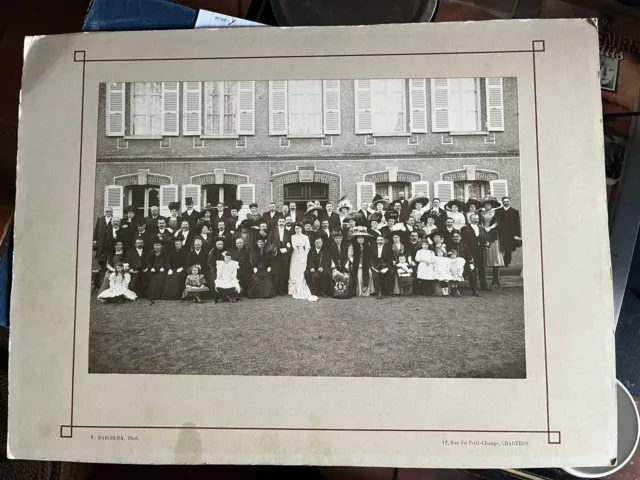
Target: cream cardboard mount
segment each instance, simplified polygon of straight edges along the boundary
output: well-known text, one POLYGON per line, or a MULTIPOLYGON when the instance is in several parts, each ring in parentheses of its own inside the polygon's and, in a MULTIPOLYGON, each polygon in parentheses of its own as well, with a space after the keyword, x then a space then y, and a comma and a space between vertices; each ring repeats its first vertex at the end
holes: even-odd
MULTIPOLYGON (((20 118, 11 345, 8 453, 11 458, 98 462, 349 465, 429 467, 601 466, 616 462, 616 409, 612 305, 599 88, 598 34, 594 24, 583 19, 347 27, 103 33, 54 36, 27 40, 20 118), (92 271, 100 270, 94 227, 108 206, 120 217, 129 203, 137 204, 139 216, 149 216, 154 204, 169 218, 167 200, 195 199, 199 207, 231 197, 259 202, 261 210, 294 194, 286 185, 314 185, 321 196, 325 180, 327 200, 347 194, 353 205, 376 193, 417 195, 467 200, 475 195, 511 196, 520 213, 522 246, 514 254, 516 286, 472 298, 463 280, 461 299, 425 298, 414 321, 428 322, 444 301, 473 328, 469 304, 492 310, 497 296, 520 298, 512 316, 523 321, 513 340, 522 347, 519 374, 446 374, 447 358, 477 355, 455 343, 465 336, 451 325, 442 375, 423 364, 425 373, 373 371, 385 358, 368 359, 370 345, 354 344, 348 349, 372 368, 372 375, 333 373, 340 354, 319 343, 329 356, 317 355, 317 373, 297 374, 272 365, 274 374, 256 374, 242 357, 255 343, 297 341, 289 336, 256 337, 204 373, 197 367, 212 364, 211 356, 192 357, 191 369, 139 370, 155 347, 147 341, 162 311, 172 312, 168 323, 201 315, 212 327, 193 333, 186 322, 181 334, 204 338, 249 316, 264 325, 287 318, 286 305, 277 316, 262 308, 271 301, 296 302, 291 298, 246 300, 236 305, 138 300, 126 304, 100 303, 92 286, 92 271), (124 332, 128 340, 120 344, 99 339, 124 332), (499 152, 500 144, 515 141, 516 151, 499 152), (112 363, 104 367, 104 351, 110 349, 112 363), (99 323, 125 317, 126 324, 99 323)), ((398 312, 389 299, 355 298, 341 301, 321 298, 290 322, 320 322, 347 309, 365 332, 373 312, 383 312, 391 336, 403 323, 390 321, 398 312)), ((427 326, 411 337, 425 353, 437 348, 427 326)), ((398 342, 394 350, 411 352, 409 343, 398 342)), ((504 347, 484 344, 482 354, 504 347)), ((256 368, 274 360, 255 358, 256 368)), ((163 365, 163 354, 150 364, 163 365)), ((220 332, 217 343, 230 340, 220 332)))

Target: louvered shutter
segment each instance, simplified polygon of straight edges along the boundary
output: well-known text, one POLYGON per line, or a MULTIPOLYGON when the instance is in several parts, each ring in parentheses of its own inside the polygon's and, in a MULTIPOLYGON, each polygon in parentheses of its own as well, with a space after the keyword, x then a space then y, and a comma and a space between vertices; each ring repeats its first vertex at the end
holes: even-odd
POLYGON ((287 102, 287 81, 279 80, 277 81, 269 81, 269 93, 270 131, 270 135, 285 135, 288 133, 287 102))
POLYGON ((243 204, 242 208, 244 209, 248 208, 249 204, 255 202, 255 184, 238 184, 237 187, 237 199, 242 200, 243 204))
POLYGON ((202 86, 201 82, 183 82, 183 135, 188 136, 197 136, 201 135, 202 129, 202 120, 201 116, 202 106, 202 86))
POLYGON ((165 216, 170 216, 169 203, 178 201, 178 195, 179 193, 177 185, 170 184, 168 185, 161 185, 160 188, 159 197, 160 215, 165 216))
POLYGON ((194 208, 199 211, 201 210, 201 186, 192 184, 182 185, 182 203, 183 207, 186 206, 185 199, 188 197, 192 197, 194 204, 194 208))
POLYGON ((504 131, 504 120, 503 97, 503 83, 502 78, 486 78, 486 94, 487 116, 487 127, 488 131, 504 131))
POLYGON ((371 202, 376 193, 375 183, 371 182, 356 182, 357 196, 357 205, 355 210, 359 210, 361 206, 362 202, 371 202))
POLYGON ((429 182, 427 181, 419 181, 415 182, 412 182, 412 197, 418 196, 418 195, 422 196, 423 195, 429 198, 429 182))
POLYGON ((104 207, 112 207, 114 217, 123 218, 123 204, 124 200, 123 191, 123 187, 115 185, 107 185, 105 188, 105 194, 104 207))
POLYGON ((238 131, 239 135, 255 135, 255 81, 239 81, 238 84, 239 106, 239 120, 238 131))
POLYGON ((323 80, 323 97, 324 113, 323 118, 324 134, 329 135, 335 135, 340 134, 340 80, 323 80))
POLYGON ((426 103, 426 79, 409 79, 410 111, 410 133, 427 133, 426 103))
POLYGON ((431 102, 432 124, 432 132, 449 132, 449 96, 448 79, 431 79, 431 102))
POLYGON ((356 125, 355 124, 356 134, 368 134, 373 133, 372 116, 372 95, 371 80, 367 79, 354 81, 355 89, 355 113, 356 125))
POLYGON ((179 103, 179 82, 162 82, 162 127, 161 132, 163 136, 177 136, 179 133, 178 107, 179 103))
POLYGON ((453 181, 435 181, 434 184, 434 198, 439 198, 441 203, 444 204, 454 199, 454 185, 453 181))
POLYGON ((106 136, 124 136, 125 130, 125 120, 124 116, 125 112, 125 92, 126 88, 124 82, 107 83, 107 96, 106 119, 106 136))
POLYGON ((500 202, 504 196, 508 196, 508 189, 507 180, 490 180, 490 189, 491 195, 496 197, 500 202))

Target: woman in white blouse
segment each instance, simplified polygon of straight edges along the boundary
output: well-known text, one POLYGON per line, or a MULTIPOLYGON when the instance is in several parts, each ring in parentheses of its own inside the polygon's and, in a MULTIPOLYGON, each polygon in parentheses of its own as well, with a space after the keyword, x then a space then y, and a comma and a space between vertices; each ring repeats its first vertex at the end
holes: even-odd
POLYGON ((455 199, 448 202, 444 207, 447 212, 447 217, 453 219, 453 228, 459 231, 466 225, 466 219, 464 215, 461 211, 465 205, 460 201, 455 199))

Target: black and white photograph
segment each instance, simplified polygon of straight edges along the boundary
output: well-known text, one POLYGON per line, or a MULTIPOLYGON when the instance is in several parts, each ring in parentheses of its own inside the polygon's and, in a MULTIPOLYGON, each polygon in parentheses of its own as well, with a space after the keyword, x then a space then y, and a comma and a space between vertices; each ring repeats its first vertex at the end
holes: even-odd
POLYGON ((101 83, 99 94, 90 311, 89 373, 132 374, 526 379, 523 265, 520 209, 521 193, 517 79, 473 78, 159 81, 101 83))
POLYGON ((600 55, 600 77, 601 89, 606 91, 613 92, 617 91, 617 80, 619 65, 619 59, 604 55, 600 55))

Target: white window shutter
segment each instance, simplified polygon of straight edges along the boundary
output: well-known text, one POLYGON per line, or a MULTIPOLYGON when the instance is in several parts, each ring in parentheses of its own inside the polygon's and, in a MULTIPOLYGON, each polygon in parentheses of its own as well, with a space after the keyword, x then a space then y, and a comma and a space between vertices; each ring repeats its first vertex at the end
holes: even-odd
POLYGON ((248 208, 249 204, 254 203, 255 201, 255 184, 239 184, 236 191, 238 200, 242 200, 243 204, 242 209, 248 208))
POLYGON ((434 198, 439 198, 442 205, 454 199, 454 185, 453 181, 435 181, 434 184, 434 198))
POLYGON ((194 208, 199 211, 201 210, 201 186, 192 184, 182 185, 182 200, 183 208, 185 205, 185 199, 188 197, 192 197, 194 204, 194 208))
POLYGON ((288 132, 287 96, 287 81, 283 80, 269 81, 269 91, 270 135, 286 135, 288 132))
POLYGON ((123 204, 124 200, 123 191, 123 187, 116 185, 107 185, 105 188, 105 194, 104 207, 112 207, 114 217, 123 218, 123 204))
POLYGON ((164 136, 177 136, 179 133, 178 107, 179 103, 179 82, 162 82, 162 125, 161 134, 164 136))
POLYGON ((431 79, 431 103, 432 125, 432 132, 449 132, 449 94, 448 79, 444 79, 431 79))
POLYGON ((126 88, 124 82, 107 83, 107 90, 106 125, 106 136, 124 136, 125 130, 125 92, 126 88))
POLYGON ((323 117, 324 123, 324 134, 329 135, 335 135, 340 134, 340 80, 323 80, 324 113, 323 117))
POLYGON ((503 197, 508 196, 508 187, 507 180, 490 180, 490 189, 491 195, 495 197, 500 201, 501 201, 503 197))
POLYGON ((239 135, 255 135, 255 81, 238 81, 239 113, 239 126, 238 131, 239 135))
POLYGON ((197 136, 201 135, 202 129, 202 121, 201 117, 202 103, 202 86, 201 82, 183 82, 183 135, 188 136, 197 136))
POLYGON ((485 78, 486 86, 487 123, 487 131, 504 131, 504 119, 503 96, 503 83, 502 78, 485 78))
POLYGON ((357 196, 357 205, 355 208, 356 211, 360 209, 362 202, 371 202, 376 193, 376 188, 375 183, 371 182, 356 182, 357 196))
POLYGON ((410 133, 427 133, 426 103, 426 79, 409 79, 410 111, 410 133))
POLYGON ((178 201, 178 185, 170 184, 168 185, 161 185, 160 188, 159 197, 160 215, 165 216, 170 216, 169 203, 178 201))
POLYGON ((429 193, 429 182, 427 181, 418 181, 416 182, 412 182, 412 197, 418 196, 419 195, 423 195, 429 198, 430 198, 429 193))
POLYGON ((355 117, 356 121, 355 130, 355 134, 368 134, 373 133, 372 112, 372 89, 371 80, 367 79, 362 79, 360 80, 354 80, 355 92, 355 117))

